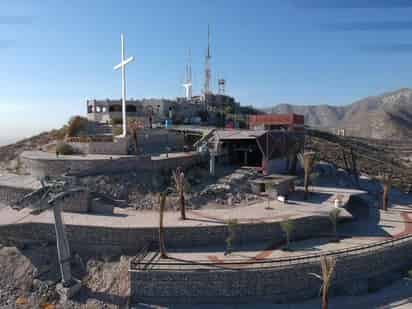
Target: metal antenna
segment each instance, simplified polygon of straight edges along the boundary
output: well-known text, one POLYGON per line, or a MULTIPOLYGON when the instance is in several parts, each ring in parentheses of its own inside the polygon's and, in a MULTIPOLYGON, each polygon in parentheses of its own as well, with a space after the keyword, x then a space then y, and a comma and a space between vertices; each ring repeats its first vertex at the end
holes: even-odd
POLYGON ((205 59, 205 76, 204 93, 205 95, 211 93, 210 80, 211 82, 211 66, 210 62, 211 58, 211 50, 210 29, 210 25, 208 25, 208 44, 207 51, 205 59))
POLYGON ((188 62, 186 65, 186 74, 185 81, 182 85, 185 89, 185 96, 187 100, 191 100, 192 98, 192 79, 191 60, 191 51, 189 48, 188 58, 188 62))

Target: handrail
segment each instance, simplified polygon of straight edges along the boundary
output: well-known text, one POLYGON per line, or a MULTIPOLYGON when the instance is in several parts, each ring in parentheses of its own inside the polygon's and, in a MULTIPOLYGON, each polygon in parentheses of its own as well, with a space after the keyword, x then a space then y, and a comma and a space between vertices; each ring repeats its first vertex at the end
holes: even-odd
MULTIPOLYGON (((296 264, 304 264, 311 263, 318 260, 322 256, 336 256, 338 259, 356 253, 361 253, 369 251, 377 251, 381 249, 394 246, 408 241, 412 241, 412 234, 366 245, 353 247, 316 254, 303 255, 294 257, 258 260, 236 260, 217 262, 213 262, 204 260, 184 261, 184 263, 179 262, 163 261, 159 263, 153 262, 145 262, 144 260, 132 261, 131 265, 131 269, 142 269, 146 268, 147 265, 182 266, 196 265, 201 266, 220 266, 222 267, 227 266, 250 265, 261 265, 269 267, 276 267, 283 266, 285 262, 287 265, 296 264), (277 264, 279 265, 272 265, 277 264)), ((235 266, 230 268, 229 270, 236 270, 235 266)), ((181 268, 173 270, 182 270, 181 268)))

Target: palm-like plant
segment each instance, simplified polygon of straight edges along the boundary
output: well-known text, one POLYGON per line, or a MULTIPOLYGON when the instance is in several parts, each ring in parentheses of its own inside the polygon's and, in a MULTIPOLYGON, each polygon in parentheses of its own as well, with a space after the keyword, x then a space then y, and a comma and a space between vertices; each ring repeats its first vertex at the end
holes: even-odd
POLYGON ((135 151, 136 154, 138 154, 138 138, 139 124, 136 120, 134 121, 129 122, 129 129, 131 133, 133 139, 135 151))
POLYGON ((225 255, 229 254, 233 252, 233 244, 236 238, 236 231, 238 224, 238 223, 237 219, 229 219, 227 222, 228 233, 228 237, 226 239, 226 250, 225 255))
POLYGON ((337 225, 339 216, 341 212, 341 209, 339 208, 333 208, 329 213, 329 220, 331 221, 333 229, 334 237, 335 237, 335 241, 339 241, 337 230, 337 225))
POLYGON ((288 220, 280 222, 281 229, 282 229, 286 236, 286 249, 289 250, 290 250, 290 246, 291 236, 295 228, 295 225, 293 221, 289 219, 288 220))
POLYGON ((315 152, 305 152, 304 154, 299 156, 302 166, 303 164, 304 172, 304 200, 308 200, 307 199, 309 195, 309 190, 310 176, 312 172, 317 160, 317 156, 315 152))
POLYGON ((383 210, 386 211, 388 210, 389 192, 391 187, 392 179, 392 175, 389 173, 381 176, 381 181, 383 185, 383 210))
POLYGON ((314 273, 310 273, 310 275, 312 275, 321 280, 322 284, 321 288, 322 304, 322 309, 328 309, 329 297, 329 291, 332 281, 336 266, 336 258, 332 256, 327 257, 325 256, 321 256, 320 261, 322 275, 321 275, 314 273))
POLYGON ((159 249, 161 258, 166 258, 167 256, 165 247, 164 230, 163 222, 164 216, 164 212, 166 201, 166 196, 167 198, 166 192, 161 192, 159 198, 159 245, 159 249))
POLYGON ((179 195, 180 209, 181 219, 184 220, 186 219, 185 204, 185 198, 184 194, 185 188, 185 177, 183 171, 178 167, 175 172, 174 170, 173 173, 173 179, 175 187, 176 190, 179 195))

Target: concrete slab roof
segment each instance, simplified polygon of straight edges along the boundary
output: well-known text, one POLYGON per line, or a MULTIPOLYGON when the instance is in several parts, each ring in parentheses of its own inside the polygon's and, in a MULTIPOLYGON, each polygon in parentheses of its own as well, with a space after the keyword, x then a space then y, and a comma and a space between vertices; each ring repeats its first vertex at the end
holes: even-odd
POLYGON ((268 131, 264 130, 239 130, 233 129, 235 130, 217 130, 215 133, 217 137, 221 140, 242 140, 247 139, 252 140, 263 135, 268 131))

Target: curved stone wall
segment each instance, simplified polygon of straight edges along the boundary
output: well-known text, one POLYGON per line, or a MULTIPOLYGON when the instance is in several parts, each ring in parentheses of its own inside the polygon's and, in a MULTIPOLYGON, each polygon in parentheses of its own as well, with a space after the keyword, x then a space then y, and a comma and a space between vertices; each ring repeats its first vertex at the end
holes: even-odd
POLYGON ((46 154, 34 152, 24 152, 21 156, 21 160, 29 173, 35 177, 54 176, 59 176, 65 173, 75 174, 81 176, 104 174, 110 174, 134 171, 153 171, 161 169, 174 169, 178 166, 185 168, 193 166, 204 159, 197 153, 186 153, 183 155, 157 159, 156 157, 144 156, 137 157, 133 156, 115 157, 103 156, 99 156, 92 158, 77 156, 64 156, 56 157, 51 154, 46 154))
MULTIPOLYGON (((285 263, 272 265, 264 267, 259 266, 236 270, 225 268, 224 263, 213 269, 199 269, 183 266, 176 270, 170 270, 156 271, 131 269, 129 272, 131 284, 131 294, 134 301, 139 301, 159 303, 226 303, 271 302, 291 302, 319 296, 320 281, 309 273, 321 273, 319 261, 303 261, 299 263, 285 263)), ((412 238, 401 242, 349 253, 337 255, 336 273, 332 285, 332 293, 349 295, 365 293, 370 289, 376 289, 392 278, 398 272, 412 265, 412 238)))
MULTIPOLYGON (((105 247, 130 252, 135 252, 150 242, 158 242, 158 227, 138 228, 107 227, 72 225, 66 225, 66 229, 71 246, 81 249, 89 249, 105 247)), ((187 248, 214 245, 224 246, 228 228, 224 225, 212 225, 197 227, 165 227, 165 235, 167 248, 187 248)), ((18 224, 0 226, 0 242, 9 243, 55 242, 54 225, 43 223, 16 223, 18 224)), ((262 223, 239 224, 237 230, 237 244, 252 242, 270 241, 281 244, 284 240, 284 235, 278 222, 262 223)), ((295 240, 312 237, 331 232, 330 220, 326 217, 306 217, 295 220, 295 230, 292 236, 295 240)))
POLYGON ((15 203, 26 195, 33 191, 33 190, 25 188, 19 188, 0 185, 0 203, 2 203, 6 205, 14 205, 15 203))

